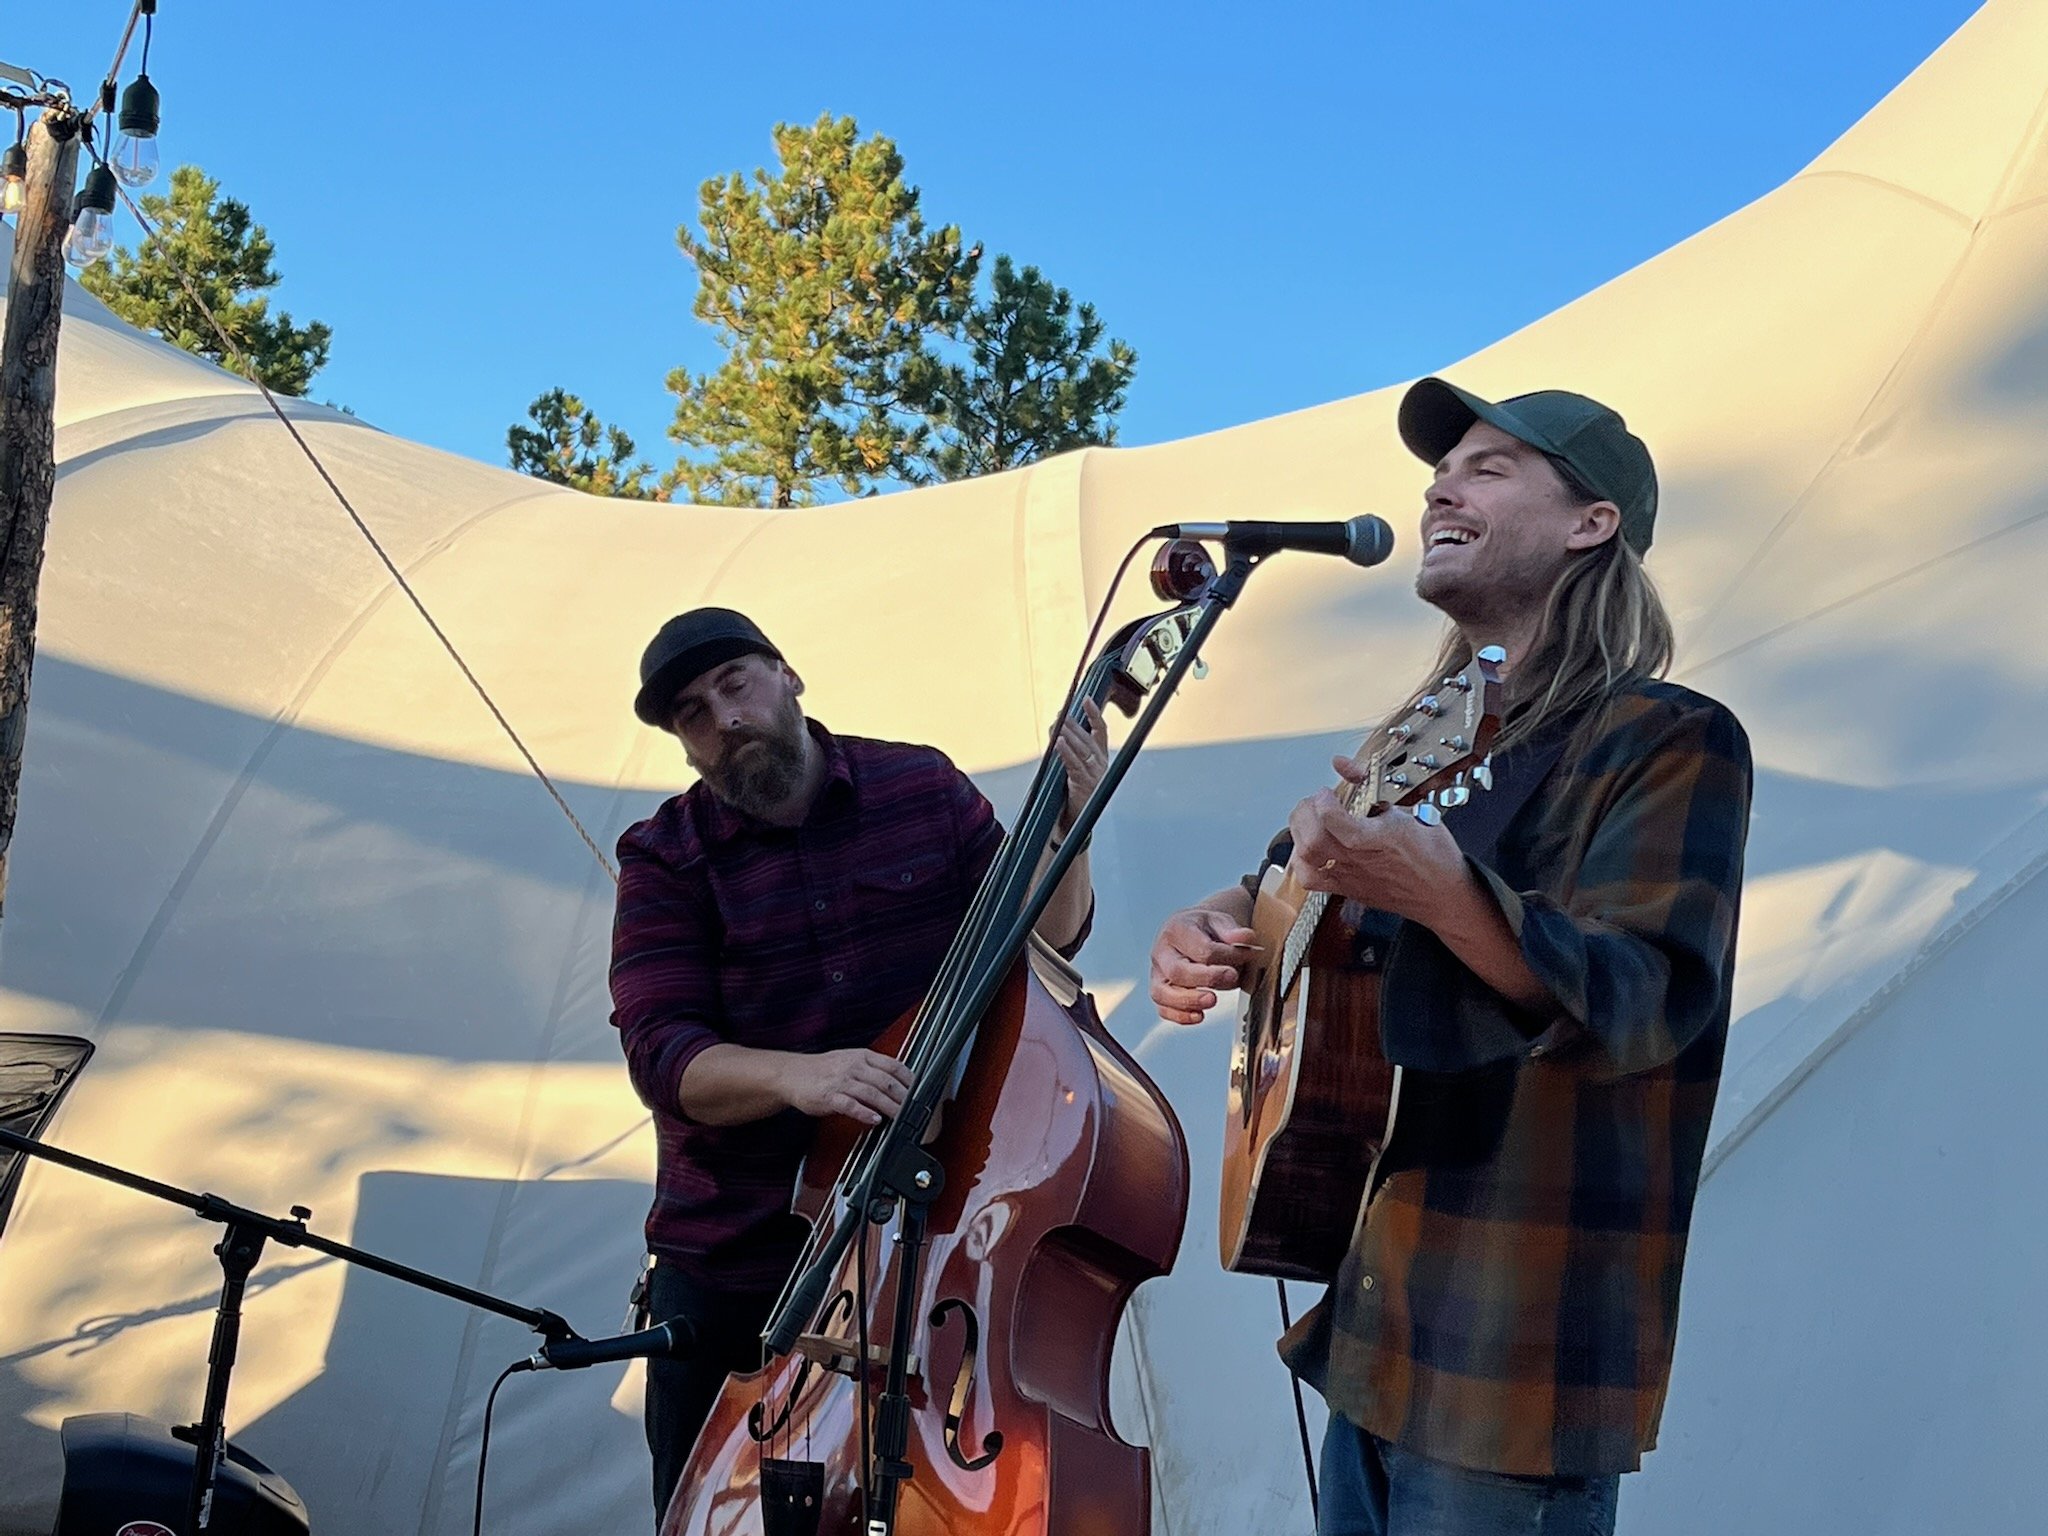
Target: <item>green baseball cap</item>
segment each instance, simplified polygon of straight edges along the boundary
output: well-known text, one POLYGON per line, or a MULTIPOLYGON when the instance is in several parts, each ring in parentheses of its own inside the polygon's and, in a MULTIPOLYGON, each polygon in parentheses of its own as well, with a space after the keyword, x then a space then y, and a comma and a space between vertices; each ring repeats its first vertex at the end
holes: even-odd
POLYGON ((1428 377, 1411 386, 1400 403, 1397 420, 1403 443, 1424 462, 1434 466, 1455 447, 1475 421, 1482 421, 1570 465, 1585 485, 1620 508, 1620 535, 1640 555, 1650 547, 1658 499, 1656 473, 1648 450, 1615 410, 1583 395, 1561 390, 1543 390, 1492 403, 1440 378, 1428 377))

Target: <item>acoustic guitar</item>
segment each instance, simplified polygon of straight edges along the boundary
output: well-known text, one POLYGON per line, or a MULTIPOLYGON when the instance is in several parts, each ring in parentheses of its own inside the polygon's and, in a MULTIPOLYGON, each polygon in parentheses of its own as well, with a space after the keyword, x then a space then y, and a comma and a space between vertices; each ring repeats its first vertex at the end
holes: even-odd
MULTIPOLYGON (((1275 865, 1263 877, 1252 917, 1260 957, 1242 976, 1243 1000, 1230 1068, 1219 1222, 1221 1261, 1231 1271, 1305 1280, 1331 1280, 1348 1247, 1359 1211, 1393 1127, 1400 1096, 1400 1071, 1385 1059, 1379 1022, 1378 974, 1353 963, 1360 906, 1306 890, 1275 865)), ((1430 820, 1492 783, 1487 755, 1500 723, 1503 651, 1486 646, 1465 669, 1411 702, 1403 717, 1374 739, 1361 782, 1344 786, 1346 810, 1365 817, 1403 806, 1430 820)))

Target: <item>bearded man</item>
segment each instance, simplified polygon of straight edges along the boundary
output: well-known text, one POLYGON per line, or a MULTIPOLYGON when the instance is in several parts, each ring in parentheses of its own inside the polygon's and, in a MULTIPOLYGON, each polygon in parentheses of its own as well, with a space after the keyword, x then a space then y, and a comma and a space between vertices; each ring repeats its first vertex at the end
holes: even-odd
MULTIPOLYGON (((760 1365, 759 1332, 796 1259, 806 1227, 790 1210, 797 1174, 818 1119, 837 1115, 870 1126, 898 1111, 912 1082, 907 1068, 869 1045, 925 993, 1004 835, 987 799, 938 749, 834 734, 803 715, 803 680, 750 618, 726 608, 699 608, 668 621, 644 651, 635 715, 676 737, 699 780, 621 836, 610 984, 630 1080, 653 1114, 658 1149, 655 1199, 645 1228, 650 1259, 641 1306, 648 1321, 686 1320, 696 1345, 689 1359, 650 1361, 645 1415, 657 1522, 728 1373, 760 1365)), ((1064 721, 1055 743, 1067 771, 1068 800, 1060 831, 1099 781, 1107 758, 1106 728, 1091 704, 1086 728, 1064 721)), ((1038 925, 1039 937, 1070 958, 1085 940, 1093 904, 1084 854, 1072 866, 1038 925)))

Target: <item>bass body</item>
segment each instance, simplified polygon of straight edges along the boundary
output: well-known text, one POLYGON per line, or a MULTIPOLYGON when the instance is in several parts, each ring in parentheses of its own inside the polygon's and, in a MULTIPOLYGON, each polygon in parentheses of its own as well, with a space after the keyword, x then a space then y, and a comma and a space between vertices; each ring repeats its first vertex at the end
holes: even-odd
MULTIPOLYGON (((1170 1270, 1184 1226, 1189 1178, 1185 1138, 1164 1097, 1101 1024, 1085 991, 1056 998, 1028 962, 1020 962, 988 1016, 927 1150, 948 1172, 931 1210, 915 1305, 920 1324, 910 1359, 910 1477, 902 1486, 893 1530, 900 1536, 1125 1536, 1150 1529, 1149 1455, 1116 1436, 1105 1390, 1117 1324, 1135 1286, 1170 1270)), ((861 1279, 850 1253, 829 1300, 795 1351, 760 1371, 732 1377, 699 1438, 660 1528, 663 1536, 798 1536, 861 1531, 859 1392, 855 1383, 861 1279)), ((898 1282, 890 1225, 874 1229, 865 1285, 870 1382, 880 1388, 898 1282)), ((795 1208, 813 1220, 824 1212, 856 1137, 828 1122, 805 1165, 795 1208)), ((903 1038, 899 1023, 874 1048, 894 1052, 903 1038)))

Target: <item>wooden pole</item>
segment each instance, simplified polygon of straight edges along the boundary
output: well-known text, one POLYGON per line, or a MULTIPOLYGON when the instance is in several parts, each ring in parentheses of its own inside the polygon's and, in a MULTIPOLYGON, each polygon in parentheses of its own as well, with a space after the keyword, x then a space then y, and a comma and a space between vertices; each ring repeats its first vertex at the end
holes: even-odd
POLYGON ((50 107, 41 113, 29 133, 25 204, 17 220, 0 357, 0 912, 4 912, 8 855, 16 821, 38 610, 38 588, 54 482, 54 414, 56 366, 65 272, 61 245, 70 224, 78 155, 79 116, 68 109, 50 107))

